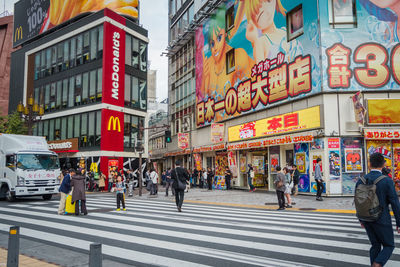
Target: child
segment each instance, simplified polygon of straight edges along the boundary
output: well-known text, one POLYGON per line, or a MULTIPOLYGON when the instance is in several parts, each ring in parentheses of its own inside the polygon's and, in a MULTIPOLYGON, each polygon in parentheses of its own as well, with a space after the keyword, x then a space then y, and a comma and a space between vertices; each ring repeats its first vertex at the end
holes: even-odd
POLYGON ((118 174, 116 186, 115 188, 117 197, 117 211, 120 211, 120 202, 122 202, 122 206, 124 211, 126 211, 124 197, 125 183, 122 181, 122 177, 119 175, 118 174))

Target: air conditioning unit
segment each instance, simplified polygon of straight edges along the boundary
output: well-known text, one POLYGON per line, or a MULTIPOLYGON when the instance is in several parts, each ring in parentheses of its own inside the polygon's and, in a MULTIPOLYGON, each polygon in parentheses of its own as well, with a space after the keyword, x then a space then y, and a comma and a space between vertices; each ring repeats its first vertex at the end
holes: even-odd
POLYGON ((359 132, 359 126, 357 122, 349 121, 348 121, 345 123, 345 127, 346 131, 353 132, 359 132))

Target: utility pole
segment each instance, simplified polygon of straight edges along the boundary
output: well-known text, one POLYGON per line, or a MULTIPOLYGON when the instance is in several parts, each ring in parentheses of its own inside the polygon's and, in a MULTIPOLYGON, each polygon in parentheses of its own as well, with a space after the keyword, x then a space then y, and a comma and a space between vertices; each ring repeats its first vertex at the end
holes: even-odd
POLYGON ((142 182, 143 178, 142 167, 142 153, 144 152, 140 151, 139 154, 139 196, 142 196, 142 182))

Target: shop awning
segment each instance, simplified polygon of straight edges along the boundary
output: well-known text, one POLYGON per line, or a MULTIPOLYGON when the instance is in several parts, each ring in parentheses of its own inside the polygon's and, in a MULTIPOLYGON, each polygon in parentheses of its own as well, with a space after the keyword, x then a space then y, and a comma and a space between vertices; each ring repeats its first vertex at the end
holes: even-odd
POLYGON ((173 152, 169 152, 164 154, 164 157, 174 156, 181 155, 191 154, 191 150, 189 149, 184 149, 186 150, 182 150, 173 152))
POLYGON ((298 134, 286 135, 270 138, 266 138, 253 140, 242 142, 229 143, 227 147, 228 150, 239 150, 256 148, 260 148, 272 146, 288 144, 314 142, 314 134, 311 132, 304 132, 298 134))

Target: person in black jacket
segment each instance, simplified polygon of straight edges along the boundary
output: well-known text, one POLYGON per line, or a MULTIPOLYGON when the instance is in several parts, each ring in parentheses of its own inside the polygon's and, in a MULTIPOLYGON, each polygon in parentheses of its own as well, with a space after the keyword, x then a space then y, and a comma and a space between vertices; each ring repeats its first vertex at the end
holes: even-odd
POLYGON ((182 211, 181 210, 184 198, 184 190, 186 189, 179 189, 178 183, 178 179, 182 182, 186 184, 189 179, 189 175, 187 171, 187 170, 182 167, 181 166, 181 162, 182 161, 178 160, 175 163, 176 167, 175 168, 171 173, 171 178, 173 182, 172 188, 173 187, 175 191, 175 196, 177 208, 180 213, 182 211))
POLYGON ((208 190, 212 190, 213 180, 214 174, 211 168, 209 167, 208 166, 207 177, 208 190))
POLYGON ((292 189, 292 194, 295 196, 297 196, 298 192, 298 186, 300 178, 300 174, 298 170, 296 165, 294 163, 292 166, 292 175, 293 185, 294 185, 292 189))

